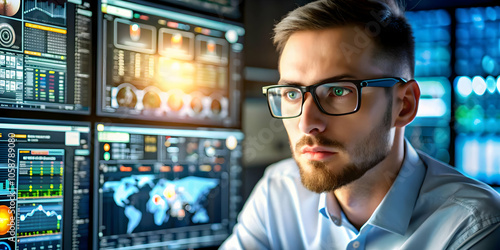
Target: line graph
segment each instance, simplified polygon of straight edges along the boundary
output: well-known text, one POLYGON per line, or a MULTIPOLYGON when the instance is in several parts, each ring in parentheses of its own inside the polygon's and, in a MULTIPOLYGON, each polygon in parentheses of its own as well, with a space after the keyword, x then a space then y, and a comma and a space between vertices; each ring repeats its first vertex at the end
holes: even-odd
POLYGON ((52 234, 61 232, 62 218, 62 204, 58 203, 50 202, 52 203, 35 204, 37 203, 19 204, 19 215, 18 226, 19 224, 18 232, 19 236, 23 236, 45 234, 52 234))
POLYGON ((66 25, 66 1, 64 1, 64 4, 59 4, 55 1, 47 0, 41 1, 37 0, 25 1, 24 14, 27 19, 41 22, 58 25, 66 25))
POLYGON ((47 217, 49 217, 56 216, 58 220, 61 220, 62 218, 61 214, 60 216, 56 211, 45 211, 45 210, 42 205, 40 205, 35 209, 34 209, 29 213, 28 213, 25 215, 21 215, 20 218, 21 221, 25 221, 26 219, 26 218, 34 216, 35 212, 39 211, 43 212, 46 216, 47 217))

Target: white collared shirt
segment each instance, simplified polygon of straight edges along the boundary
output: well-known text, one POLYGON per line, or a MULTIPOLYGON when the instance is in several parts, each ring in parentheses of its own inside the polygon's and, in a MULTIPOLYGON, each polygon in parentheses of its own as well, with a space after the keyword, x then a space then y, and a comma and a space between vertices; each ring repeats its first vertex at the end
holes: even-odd
POLYGON ((405 158, 401 169, 391 188, 370 218, 358 231, 348 220, 342 211, 328 211, 326 193, 319 194, 309 191, 302 185, 297 165, 293 159, 284 160, 269 167, 254 189, 238 218, 238 223, 234 228, 233 234, 222 244, 221 249, 442 249, 467 249, 473 246, 483 249, 496 249, 500 247, 500 195, 487 185, 464 176, 456 170, 421 153, 417 153, 407 140, 405 146, 405 158))

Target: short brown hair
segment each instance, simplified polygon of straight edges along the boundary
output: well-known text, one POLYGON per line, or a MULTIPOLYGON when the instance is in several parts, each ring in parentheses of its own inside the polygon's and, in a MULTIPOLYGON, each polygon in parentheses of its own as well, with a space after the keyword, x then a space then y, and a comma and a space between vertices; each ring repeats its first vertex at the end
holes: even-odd
POLYGON ((378 58, 389 59, 389 61, 394 62, 393 67, 400 70, 408 69, 412 78, 414 74, 414 41, 412 29, 403 13, 403 9, 396 0, 319 0, 298 8, 288 13, 274 28, 274 43, 280 55, 281 54, 289 37, 294 33, 298 31, 309 30, 316 30, 353 25, 364 27, 366 33, 368 33, 375 43, 377 48, 374 57, 378 58))

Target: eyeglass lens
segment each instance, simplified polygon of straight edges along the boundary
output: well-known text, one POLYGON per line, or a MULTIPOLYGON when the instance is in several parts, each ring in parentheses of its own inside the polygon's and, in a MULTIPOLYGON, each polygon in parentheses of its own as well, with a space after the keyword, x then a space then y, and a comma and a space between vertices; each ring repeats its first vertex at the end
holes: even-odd
MULTIPOLYGON (((358 89, 352 82, 337 82, 335 83, 328 83, 320 85, 314 88, 314 94, 322 109, 329 114, 343 114, 352 112, 357 109, 358 101, 358 89)), ((297 87, 284 86, 269 88, 267 93, 270 107, 273 116, 284 118, 297 116, 301 114, 303 99, 303 95, 301 89, 297 87)))

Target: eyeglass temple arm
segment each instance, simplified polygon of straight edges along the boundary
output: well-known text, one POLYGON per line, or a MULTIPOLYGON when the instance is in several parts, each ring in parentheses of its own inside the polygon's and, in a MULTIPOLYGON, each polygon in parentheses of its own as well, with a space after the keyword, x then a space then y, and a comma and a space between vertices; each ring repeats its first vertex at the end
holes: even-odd
POLYGON ((405 80, 401 78, 384 78, 382 79, 366 80, 360 83, 364 87, 391 87, 395 85, 395 84, 399 82, 406 83, 406 80, 405 80))

